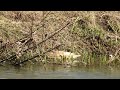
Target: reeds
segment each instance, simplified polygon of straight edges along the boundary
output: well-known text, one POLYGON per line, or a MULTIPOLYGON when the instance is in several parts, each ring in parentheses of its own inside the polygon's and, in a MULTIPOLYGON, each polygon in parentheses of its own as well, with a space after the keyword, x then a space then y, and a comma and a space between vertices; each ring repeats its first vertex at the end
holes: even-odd
MULTIPOLYGON (((120 44, 120 21, 119 12, 109 11, 110 12, 90 11, 1 11, 0 14, 0 37, 2 42, 0 42, 0 60, 1 58, 0 64, 4 64, 6 62, 13 65, 13 64, 23 62, 25 60, 29 61, 29 58, 31 58, 37 55, 37 57, 30 60, 33 61, 41 61, 50 62, 50 61, 46 56, 45 52, 54 47, 60 44, 65 44, 60 47, 55 49, 62 51, 60 50, 76 53, 81 55, 81 57, 77 60, 72 60, 76 62, 78 61, 77 66, 79 62, 79 64, 88 65, 113 65, 111 64, 119 65, 120 56, 119 52, 120 44), (114 58, 111 63, 111 59, 110 55, 112 55, 114 58), (64 25, 69 22, 70 22, 68 26, 63 27, 65 26, 64 25)), ((65 64, 65 60, 61 60, 64 62, 60 62, 57 59, 58 63, 65 64)))

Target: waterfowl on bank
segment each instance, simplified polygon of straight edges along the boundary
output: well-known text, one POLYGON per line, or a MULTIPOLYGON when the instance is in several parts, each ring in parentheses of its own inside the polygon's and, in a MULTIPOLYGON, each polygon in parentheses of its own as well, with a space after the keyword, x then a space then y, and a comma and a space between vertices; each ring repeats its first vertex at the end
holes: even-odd
POLYGON ((59 58, 57 59, 65 58, 69 59, 73 58, 74 59, 80 57, 82 55, 77 55, 73 53, 64 51, 60 51, 56 50, 55 52, 55 50, 50 52, 46 55, 50 58, 59 58))

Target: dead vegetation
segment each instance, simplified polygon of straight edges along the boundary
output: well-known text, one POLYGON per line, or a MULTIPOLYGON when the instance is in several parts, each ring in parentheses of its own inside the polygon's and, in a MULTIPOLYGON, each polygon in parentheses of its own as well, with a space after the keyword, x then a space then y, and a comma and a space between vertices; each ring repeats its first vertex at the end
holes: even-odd
POLYGON ((77 53, 81 55, 81 58, 77 61, 87 64, 85 65, 104 64, 108 64, 110 65, 119 64, 120 54, 119 55, 120 49, 119 51, 120 45, 120 14, 119 12, 111 11, 108 12, 102 11, 103 12, 97 11, 48 11, 1 11, 0 14, 0 64, 3 65, 7 63, 10 64, 15 65, 19 65, 24 63, 28 61, 33 61, 31 62, 44 60, 49 61, 48 57, 46 60, 46 53, 54 49, 57 50, 62 50, 77 53), (112 55, 114 58, 111 59, 110 55, 112 55))

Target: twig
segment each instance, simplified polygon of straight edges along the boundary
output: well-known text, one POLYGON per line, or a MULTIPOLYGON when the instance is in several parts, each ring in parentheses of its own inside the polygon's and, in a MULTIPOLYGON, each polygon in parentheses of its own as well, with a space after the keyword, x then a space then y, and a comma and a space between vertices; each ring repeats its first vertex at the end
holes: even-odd
MULTIPOLYGON (((13 43, 9 43, 11 44, 15 44, 15 43, 20 41, 24 39, 29 37, 30 36, 26 36, 22 38, 18 40, 17 40, 13 43)), ((40 23, 49 15, 51 11, 49 11, 45 16, 40 22, 40 23)), ((33 31, 30 33, 35 33, 33 31)), ((32 24, 33 26, 33 21, 32 24)), ((4 46, 3 45, 3 47, 4 47, 4 46)), ((2 48, 2 47, 1 46, 1 48, 2 48)))
MULTIPOLYGON (((66 26, 70 24, 70 22, 68 23, 63 27, 59 30, 55 32, 47 38, 42 41, 39 43, 37 44, 39 45, 43 43, 58 33, 63 30, 66 26)), ((12 58, 12 57, 17 56, 15 55, 17 54, 13 55, 6 59, 1 61, 0 62, 1 63, 12 58)), ((35 47, 31 47, 27 49, 22 52, 25 52, 33 48, 37 48, 35 47)), ((13 42, 12 44, 14 44, 13 42)))
MULTIPOLYGON (((57 31, 55 32, 51 35, 36 45, 39 45, 43 43, 54 36, 55 35, 61 31, 68 25, 70 24, 70 22, 68 23, 63 27, 57 31)), ((32 49, 36 47, 31 47, 27 49, 22 52, 25 52, 31 49, 32 49)))
POLYGON ((15 57, 17 55, 15 54, 6 59, 0 61, 0 63, 4 62, 5 61, 10 60, 10 59, 15 57))
MULTIPOLYGON (((45 18, 41 18, 43 19, 38 23, 42 25, 37 28, 37 29, 42 27, 44 25, 42 24, 41 24, 50 13, 52 11, 50 11, 43 17, 45 18)), ((33 34, 35 32, 34 30, 33 34)), ((37 24, 36 26, 38 26, 37 24)))
POLYGON ((60 46, 64 44, 59 44, 61 45, 58 45, 55 47, 48 50, 41 55, 38 54, 33 56, 33 57, 27 59, 18 63, 14 64, 16 66, 24 63, 28 61, 38 57, 41 56, 42 56, 48 52, 49 52, 55 49, 56 48, 60 47, 60 46))

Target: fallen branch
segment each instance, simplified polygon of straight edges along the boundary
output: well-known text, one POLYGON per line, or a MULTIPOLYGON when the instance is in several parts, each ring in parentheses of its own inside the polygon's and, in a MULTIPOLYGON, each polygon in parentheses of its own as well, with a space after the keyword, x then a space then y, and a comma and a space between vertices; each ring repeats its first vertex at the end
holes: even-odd
POLYGON ((0 61, 0 63, 4 62, 5 61, 12 60, 10 59, 15 59, 16 54, 13 55, 6 59, 0 61))
MULTIPOLYGON (((27 38, 31 36, 26 36, 22 38, 15 41, 14 43, 10 43, 11 45, 16 43, 17 42, 21 42, 27 39, 29 39, 27 38)), ((45 16, 40 22, 40 23, 43 22, 44 19, 49 15, 51 11, 49 11, 45 16)), ((6 46, 7 43, 6 43, 1 47, 0 48, 1 49, 6 46)), ((32 33, 34 33, 33 31, 32 33)))
MULTIPOLYGON (((55 32, 47 38, 42 41, 36 45, 39 45, 43 43, 54 36, 55 35, 59 33, 61 31, 67 26, 71 23, 70 22, 68 23, 63 27, 55 32)), ((16 56, 16 54, 15 54, 10 57, 4 60, 0 61, 0 63, 1 63, 10 59, 11 59, 11 58, 16 56)), ((35 46, 33 47, 31 47, 23 51, 24 52, 26 52, 31 49, 36 48, 35 46)), ((20 38, 20 40, 21 40, 21 39, 20 38)))
MULTIPOLYGON (((51 35, 36 45, 39 45, 43 43, 57 34, 61 31, 68 25, 70 24, 70 22, 68 23, 63 27, 57 31, 56 31, 51 35)), ((25 52, 31 49, 35 48, 36 47, 31 47, 27 49, 22 52, 25 52)))
POLYGON ((60 47, 60 46, 64 44, 59 44, 61 45, 58 45, 55 47, 48 50, 41 55, 38 54, 32 57, 25 60, 18 63, 14 64, 16 66, 24 63, 28 61, 38 57, 41 56, 42 56, 48 52, 49 52, 55 49, 56 48, 60 47))

